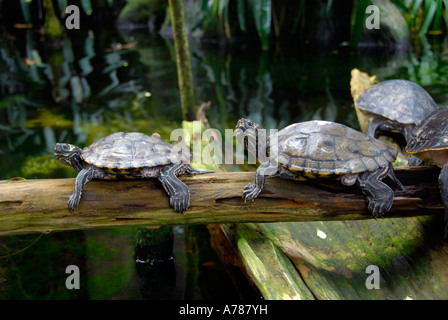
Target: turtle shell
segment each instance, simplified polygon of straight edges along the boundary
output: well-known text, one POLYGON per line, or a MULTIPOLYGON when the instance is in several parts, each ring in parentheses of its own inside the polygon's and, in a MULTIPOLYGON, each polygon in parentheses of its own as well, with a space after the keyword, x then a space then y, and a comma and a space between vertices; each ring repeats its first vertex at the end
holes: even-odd
POLYGON ((405 80, 388 80, 377 84, 367 89, 355 102, 360 109, 373 113, 404 124, 417 124, 426 117, 434 110, 438 108, 438 106, 430 95, 420 86, 413 82, 405 80))
POLYGON ((98 140, 82 150, 81 158, 86 162, 100 168, 116 169, 116 171, 120 171, 136 169, 144 167, 152 167, 170 164, 172 161, 171 154, 174 146, 157 138, 148 136, 144 134, 135 132, 125 133, 119 132, 110 135, 98 140))
POLYGON ((271 158, 277 159, 278 164, 293 172, 311 173, 318 176, 340 175, 350 173, 357 173, 376 170, 393 162, 397 155, 397 151, 378 140, 339 123, 315 120, 293 124, 272 135, 270 139, 270 146, 271 158), (276 152, 278 156, 274 157, 276 152))
POLYGON ((425 120, 415 127, 411 139, 406 147, 406 151, 412 154, 428 151, 443 150, 448 149, 448 106, 438 109, 429 114, 425 120))

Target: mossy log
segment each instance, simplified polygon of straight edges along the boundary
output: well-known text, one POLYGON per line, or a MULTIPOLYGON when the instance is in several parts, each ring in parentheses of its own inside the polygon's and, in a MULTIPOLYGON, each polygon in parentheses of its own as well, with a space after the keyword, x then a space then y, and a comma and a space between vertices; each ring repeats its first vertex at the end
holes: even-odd
MULTIPOLYGON (((188 185, 191 195, 190 208, 183 214, 176 213, 169 205, 169 199, 161 185, 156 179, 107 181, 101 180, 92 181, 86 185, 79 208, 73 212, 68 209, 67 201, 73 189, 75 179, 59 179, 7 181, 0 182, 0 235, 4 235, 97 228, 117 227, 223 223, 254 222, 317 221, 372 219, 372 215, 367 210, 365 200, 358 188, 344 186, 337 180, 317 180, 302 182, 273 178, 268 180, 263 191, 255 201, 243 202, 242 197, 243 187, 253 180, 254 172, 226 172, 219 173, 179 177, 188 185)), ((395 173, 405 187, 406 191, 396 190, 394 202, 391 211, 384 217, 401 217, 425 215, 442 214, 443 210, 437 181, 439 169, 431 167, 398 167, 395 173)))

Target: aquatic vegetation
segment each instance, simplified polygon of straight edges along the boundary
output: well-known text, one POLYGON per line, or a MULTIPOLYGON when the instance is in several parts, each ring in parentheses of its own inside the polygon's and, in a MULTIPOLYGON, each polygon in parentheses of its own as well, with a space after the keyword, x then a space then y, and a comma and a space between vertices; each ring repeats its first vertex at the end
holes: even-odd
POLYGON ((68 128, 73 126, 73 121, 66 119, 63 115, 57 114, 54 110, 44 109, 39 109, 37 116, 33 119, 28 120, 24 122, 24 126, 29 129, 36 128, 48 127, 59 128, 68 128))
POLYGON ((43 155, 34 157, 28 157, 24 162, 21 170, 24 177, 29 178, 47 178, 60 175, 62 171, 62 173, 67 176, 74 176, 74 170, 68 170, 56 160, 52 154, 43 155))
POLYGON ((448 25, 448 17, 447 13, 448 7, 448 1, 444 0, 401 0, 403 1, 396 0, 392 2, 396 4, 402 9, 408 21, 409 28, 417 31, 421 35, 429 34, 438 35, 443 34, 443 25, 446 29, 448 25), (420 16, 420 19, 417 17, 420 16))

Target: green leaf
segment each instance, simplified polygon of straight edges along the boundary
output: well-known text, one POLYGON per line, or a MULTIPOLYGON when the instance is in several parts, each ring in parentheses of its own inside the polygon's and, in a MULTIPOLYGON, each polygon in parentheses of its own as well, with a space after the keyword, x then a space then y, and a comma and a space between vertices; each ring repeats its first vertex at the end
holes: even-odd
MULTIPOLYGON (((411 15, 408 22, 408 29, 411 29, 415 19, 417 13, 419 9, 422 2, 422 0, 416 0, 413 5, 411 11, 411 15)), ((409 4, 410 6, 410 3, 409 4)))
POLYGON ((443 14, 445 22, 445 23, 448 27, 448 0, 443 0, 444 6, 445 6, 445 10, 442 9, 443 14))
POLYGON ((224 19, 225 33, 227 38, 230 39, 231 37, 230 23, 229 13, 229 9, 228 0, 226 0, 227 4, 225 7, 224 12, 224 19))
POLYGON ((415 0, 415 1, 411 10, 412 18, 412 20, 415 19, 415 15, 416 16, 419 9, 420 8, 423 1, 424 0, 415 0))
POLYGON ((68 5, 67 2, 67 0, 59 0, 57 1, 59 9, 61 13, 61 16, 64 17, 65 17, 66 12, 65 11, 68 5))
POLYGON ((411 1, 395 0, 391 0, 392 3, 396 6, 404 13, 408 12, 408 6, 410 3, 411 1), (408 3, 409 3, 409 4, 405 4, 408 3))
POLYGON ((420 31, 420 35, 425 35, 427 32, 430 26, 433 21, 437 7, 437 1, 426 1, 425 6, 425 16, 424 21, 422 25, 422 27, 420 31))
POLYGON ((409 8, 413 0, 404 0, 403 2, 407 9, 408 8, 409 8))
MULTIPOLYGON (((193 32, 203 24, 203 23, 206 19, 208 15, 208 1, 206 0, 202 0, 201 9, 201 13, 198 18, 197 20, 193 25, 192 29, 190 30, 193 32)), ((166 20, 163 25, 167 25, 168 24, 166 20)), ((170 17, 170 14, 167 14, 167 17, 170 17)))
POLYGON ((81 0, 81 4, 84 11, 87 15, 91 15, 93 10, 92 7, 92 5, 91 0, 81 0))
POLYGON ((437 31, 441 30, 442 12, 443 14, 442 0, 437 0, 436 3, 436 10, 433 25, 432 30, 437 31))
POLYGON ((328 16, 329 16, 333 1, 334 0, 328 0, 327 5, 325 11, 325 15, 328 16))
POLYGON ((88 83, 86 79, 87 78, 82 77, 81 80, 83 95, 84 100, 86 100, 90 97, 91 93, 90 85, 88 83))
POLYGON ((216 17, 218 13, 219 3, 220 0, 214 0, 212 4, 212 16, 215 17, 216 17))
POLYGON ((22 13, 26 24, 30 24, 30 16, 29 1, 25 0, 20 0, 20 4, 22 9, 22 13))
POLYGON ((414 4, 411 11, 411 12, 414 17, 417 14, 419 7, 420 9, 421 3, 424 1, 422 0, 415 0, 414 4))
POLYGON ((203 14, 207 14, 208 12, 208 0, 202 0, 201 9, 201 10, 203 14))
POLYGON ((83 100, 83 93, 82 84, 80 78, 77 76, 73 76, 70 80, 72 95, 76 103, 81 103, 83 100))
POLYGON ((358 3, 355 14, 354 23, 352 28, 351 43, 353 48, 357 48, 362 32, 364 28, 365 19, 366 15, 366 9, 369 4, 369 0, 360 0, 358 3))
POLYGON ((248 4, 253 16, 258 34, 259 34, 260 40, 262 44, 263 49, 268 49, 269 45, 268 37, 270 33, 271 23, 271 4, 270 0, 248 0, 248 4))
POLYGON ((240 28, 242 31, 246 31, 246 19, 245 14, 246 16, 245 4, 245 0, 237 0, 237 10, 238 20, 240 27, 240 28))
POLYGON ((295 19, 293 27, 291 29, 291 35, 295 33, 297 29, 302 18, 302 17, 305 7, 306 0, 300 0, 299 6, 299 10, 297 15, 295 19))
POLYGON ((225 8, 229 6, 228 5, 229 0, 219 0, 218 13, 219 16, 222 17, 224 12, 225 8))

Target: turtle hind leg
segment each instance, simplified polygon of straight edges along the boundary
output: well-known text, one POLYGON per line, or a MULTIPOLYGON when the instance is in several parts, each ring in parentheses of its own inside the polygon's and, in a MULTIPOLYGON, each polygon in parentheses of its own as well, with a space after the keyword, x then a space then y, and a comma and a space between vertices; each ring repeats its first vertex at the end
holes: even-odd
POLYGON ((186 173, 191 175, 200 174, 214 173, 214 171, 209 171, 197 169, 193 168, 190 164, 186 164, 185 167, 185 171, 186 173))
POLYGON ((75 185, 74 190, 70 197, 69 196, 68 205, 69 209, 73 211, 78 207, 83 191, 84 185, 93 179, 98 178, 105 178, 105 173, 101 170, 90 165, 89 167, 82 169, 78 174, 75 181, 75 185))
POLYGON ((448 163, 446 163, 442 169, 439 176, 439 185, 442 201, 444 206, 445 214, 444 219, 445 221, 444 238, 447 242, 448 240, 448 163))
POLYGON ((361 189, 366 198, 368 205, 368 210, 376 217, 382 217, 385 213, 389 211, 392 205, 394 193, 392 189, 385 183, 380 180, 393 175, 394 179, 394 182, 398 181, 393 173, 389 172, 392 170, 392 164, 374 171, 366 172, 359 174, 357 182, 358 187, 361 189))
POLYGON ((165 166, 161 170, 158 179, 159 179, 170 198, 170 204, 174 209, 177 212, 183 213, 189 207, 190 201, 190 196, 188 188, 182 181, 177 178, 177 175, 179 175, 186 171, 186 169, 182 163, 165 166))
POLYGON ((248 200, 252 200, 256 198, 259 194, 263 188, 265 183, 266 178, 277 176, 279 173, 279 166, 276 164, 272 164, 269 162, 267 162, 262 165, 256 170, 255 178, 253 183, 249 183, 248 185, 244 187, 243 197, 245 201, 248 200))

